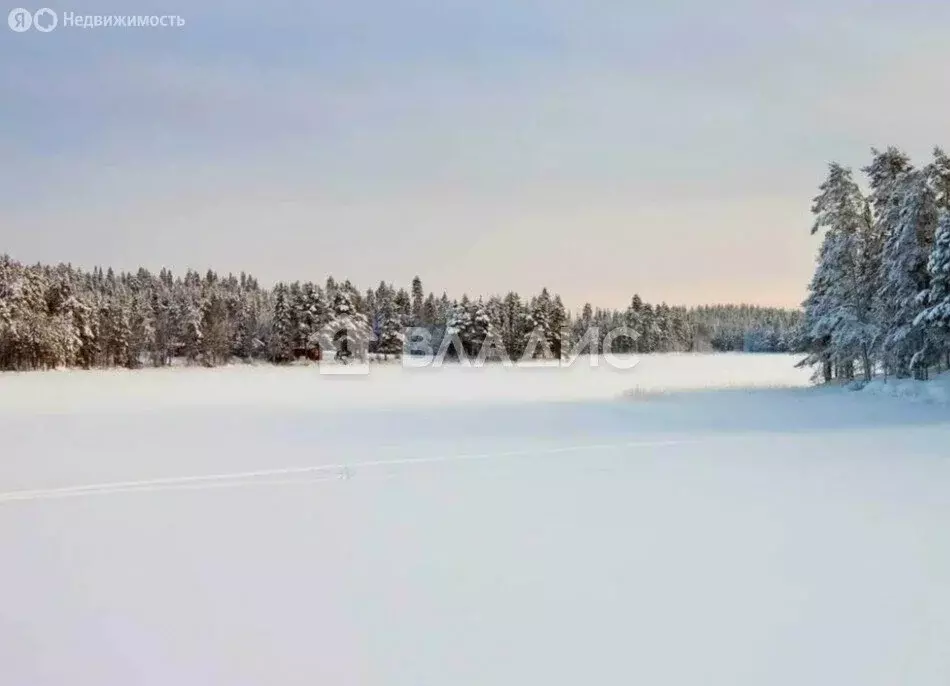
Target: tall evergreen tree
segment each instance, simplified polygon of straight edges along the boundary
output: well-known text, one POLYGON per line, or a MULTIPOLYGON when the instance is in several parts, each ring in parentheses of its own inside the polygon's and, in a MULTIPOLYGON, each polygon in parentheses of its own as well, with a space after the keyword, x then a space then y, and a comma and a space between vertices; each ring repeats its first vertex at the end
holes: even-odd
POLYGON ((418 326, 423 324, 425 295, 421 279, 418 275, 413 278, 411 288, 411 321, 413 326, 418 326))
POLYGON ((543 288, 541 294, 532 300, 526 320, 526 330, 524 336, 525 354, 533 358, 539 357, 544 358, 550 358, 554 356, 553 346, 554 340, 554 334, 552 322, 552 302, 547 288, 543 288))
POLYGON ((270 354, 271 360, 276 363, 285 363, 293 360, 296 331, 289 290, 284 284, 280 283, 275 287, 273 316, 269 340, 270 354))
POLYGON ((938 353, 942 353, 950 368, 950 210, 942 210, 934 243, 928 262, 929 286, 921 295, 919 302, 924 308, 918 315, 914 325, 926 328, 925 335, 933 341, 938 353))
POLYGON ((925 366, 933 352, 928 347, 924 332, 916 322, 922 308, 918 295, 929 288, 927 264, 933 240, 937 215, 934 195, 926 171, 918 170, 902 174, 897 186, 898 208, 897 223, 886 237, 882 257, 879 317, 885 332, 883 343, 885 358, 898 375, 906 375, 910 370, 918 377, 925 376, 925 366))
POLYGON ((932 164, 932 176, 935 194, 935 201, 939 210, 950 212, 950 156, 940 146, 934 149, 934 160, 932 164))
POLYGON ((352 303, 350 289, 337 287, 330 310, 330 320, 324 329, 322 336, 325 345, 329 344, 335 348, 337 360, 344 363, 350 362, 354 355, 364 356, 372 334, 372 330, 366 316, 358 311, 352 303))
POLYGON ((400 316, 396 309, 395 296, 391 288, 382 288, 376 292, 380 294, 378 301, 378 319, 376 328, 378 339, 376 343, 376 351, 384 355, 398 355, 402 353, 405 343, 405 335, 400 316))
POLYGON ((833 368, 838 367, 846 377, 852 376, 853 362, 860 354, 865 363, 865 375, 871 375, 870 350, 878 334, 871 317, 873 310, 859 290, 859 266, 861 259, 861 236, 867 229, 866 203, 849 170, 833 162, 812 208, 815 219, 811 233, 825 231, 817 268, 809 288, 809 294, 804 304, 805 312, 804 326, 807 350, 812 354, 808 362, 821 362, 826 381, 830 378, 833 368))

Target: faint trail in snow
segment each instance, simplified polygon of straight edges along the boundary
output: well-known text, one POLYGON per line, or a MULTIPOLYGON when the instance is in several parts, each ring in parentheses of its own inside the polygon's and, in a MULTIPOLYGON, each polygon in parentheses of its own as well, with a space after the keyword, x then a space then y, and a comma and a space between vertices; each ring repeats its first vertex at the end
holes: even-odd
POLYGON ((144 484, 136 486, 108 487, 83 490, 58 490, 26 492, 13 492, 0 495, 0 504, 7 502, 46 500, 102 495, 145 493, 168 491, 189 491, 264 486, 307 485, 316 483, 336 481, 344 477, 329 475, 331 476, 274 480, 270 479, 223 480, 215 482, 195 483, 184 483, 144 484))
POLYGON ((545 455, 626 448, 652 448, 707 443, 712 439, 706 438, 590 444, 545 448, 533 448, 509 451, 370 460, 346 463, 283 468, 238 472, 111 482, 54 488, 0 492, 0 503, 112 494, 177 490, 197 490, 231 487, 300 484, 353 478, 359 470, 383 467, 395 467, 545 455), (274 480, 269 477, 309 475, 324 474, 323 478, 274 480))

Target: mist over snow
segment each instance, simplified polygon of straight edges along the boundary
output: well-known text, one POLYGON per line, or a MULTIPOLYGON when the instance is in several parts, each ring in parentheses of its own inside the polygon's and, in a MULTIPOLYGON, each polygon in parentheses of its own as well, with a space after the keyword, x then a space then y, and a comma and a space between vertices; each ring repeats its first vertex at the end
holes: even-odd
POLYGON ((4 374, 0 379, 0 410, 31 411, 153 410, 159 408, 243 406, 252 408, 283 407, 295 409, 389 408, 539 401, 609 400, 632 394, 703 388, 807 385, 811 372, 794 368, 800 357, 785 355, 747 355, 739 354, 612 355, 613 362, 603 356, 581 356, 570 364, 547 360, 513 363, 509 368, 500 363, 486 363, 483 368, 446 361, 438 366, 429 358, 409 359, 404 366, 398 359, 363 366, 326 364, 283 367, 238 364, 210 369, 187 367, 137 370, 59 370, 41 373, 4 374))

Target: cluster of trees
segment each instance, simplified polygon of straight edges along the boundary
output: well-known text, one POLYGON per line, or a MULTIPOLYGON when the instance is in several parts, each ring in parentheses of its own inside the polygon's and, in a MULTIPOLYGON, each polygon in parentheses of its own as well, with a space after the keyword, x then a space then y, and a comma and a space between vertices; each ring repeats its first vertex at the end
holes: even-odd
POLYGON ((698 341, 708 341, 710 348, 717 351, 771 352, 791 352, 796 342, 796 335, 801 322, 801 310, 795 310, 744 305, 718 305, 700 307, 689 310, 688 315, 698 333, 698 341))
POLYGON ((408 327, 425 327, 437 345, 444 335, 456 335, 467 355, 476 355, 487 337, 495 337, 512 360, 525 355, 559 357, 595 326, 600 332, 600 350, 609 331, 626 326, 633 334, 612 339, 613 352, 653 352, 711 350, 788 350, 789 333, 797 324, 798 312, 746 306, 719 306, 690 309, 645 303, 636 295, 626 310, 593 309, 588 303, 576 317, 567 311, 560 297, 545 289, 529 299, 512 292, 506 295, 455 300, 425 292, 418 276, 407 290, 382 281, 376 289, 359 290, 348 281, 278 283, 273 289, 264 289, 254 277, 245 274, 222 277, 212 271, 174 276, 170 271, 123 273, 97 268, 90 272, 67 265, 23 265, 6 256, 0 257, 0 369, 15 370, 62 367, 164 366, 177 359, 213 367, 236 359, 287 363, 299 358, 316 359, 328 343, 342 357, 354 353, 347 343, 353 335, 371 340, 370 351, 384 356, 403 353, 408 327))
POLYGON ((623 311, 594 309, 585 304, 580 316, 571 322, 576 336, 592 325, 598 328, 602 336, 601 349, 604 335, 625 326, 632 334, 632 338, 622 337, 613 342, 613 352, 649 353, 656 352, 706 352, 711 351, 788 352, 800 319, 800 312, 796 310, 745 305, 716 305, 691 308, 661 304, 656 306, 643 302, 639 295, 634 295, 629 306, 623 311))
POLYGON ((931 161, 918 167, 901 150, 891 147, 872 151, 872 160, 864 169, 868 192, 861 190, 850 169, 833 162, 812 208, 815 218, 812 233, 824 233, 815 272, 808 289, 798 347, 809 355, 804 363, 817 366, 826 381, 833 378, 852 379, 859 373, 868 381, 876 373, 926 379, 932 369, 950 364, 950 157, 937 147, 931 161))

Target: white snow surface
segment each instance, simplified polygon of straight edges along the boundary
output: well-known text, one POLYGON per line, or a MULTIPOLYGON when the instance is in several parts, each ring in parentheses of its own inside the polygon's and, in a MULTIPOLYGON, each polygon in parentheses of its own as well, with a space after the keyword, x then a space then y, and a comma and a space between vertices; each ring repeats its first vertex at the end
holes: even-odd
POLYGON ((575 368, 403 370, 397 365, 373 365, 367 377, 320 376, 315 367, 0 374, 0 684, 401 685, 651 684, 752 686, 950 684, 950 414, 946 406, 839 388, 807 388, 808 373, 782 355, 648 355, 632 370, 575 368))
POLYGON ((329 363, 322 368, 316 365, 278 367, 271 365, 137 370, 27 372, 0 376, 0 410, 42 412, 105 410, 134 410, 179 409, 187 407, 284 407, 294 409, 347 408, 394 408, 485 403, 492 404, 533 401, 564 401, 611 398, 625 392, 664 392, 674 390, 767 386, 799 386, 808 382, 809 374, 788 362, 797 360, 784 355, 708 355, 672 354, 635 357, 616 355, 617 360, 631 369, 620 369, 603 358, 583 358, 559 368, 557 362, 536 362, 513 368, 493 363, 480 368, 447 363, 440 367, 404 367, 397 361, 345 366, 329 363))
POLYGON ((889 379, 877 378, 865 385, 859 390, 864 394, 896 397, 916 402, 950 405, 950 372, 946 372, 926 381, 919 381, 911 379, 889 379))

